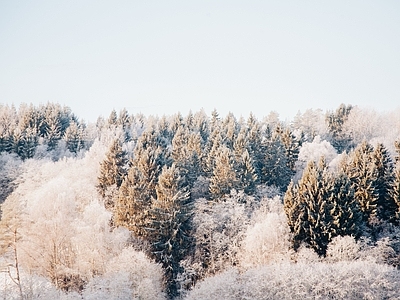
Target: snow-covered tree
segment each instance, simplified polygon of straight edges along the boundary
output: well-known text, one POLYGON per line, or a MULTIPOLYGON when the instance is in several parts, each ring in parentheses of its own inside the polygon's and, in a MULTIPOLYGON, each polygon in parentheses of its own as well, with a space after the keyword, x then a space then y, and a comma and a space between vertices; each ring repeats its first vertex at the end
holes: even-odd
POLYGON ((379 143, 375 148, 372 155, 372 159, 375 166, 377 172, 377 176, 375 184, 379 197, 377 201, 377 215, 379 219, 386 221, 394 221, 396 214, 397 206, 391 195, 392 194, 391 190, 393 186, 394 174, 394 166, 391 158, 389 153, 383 144, 379 143))
POLYGON ((153 200, 150 210, 151 220, 146 229, 147 237, 151 244, 151 252, 157 262, 161 263, 165 271, 166 289, 168 294, 171 298, 177 296, 178 290, 177 276, 180 272, 180 261, 184 259, 191 247, 192 240, 190 236, 192 211, 193 210, 190 197, 190 193, 185 185, 185 179, 181 176, 178 168, 174 164, 170 167, 164 166, 155 188, 156 190, 157 198, 153 200))
POLYGON ((226 195, 229 195, 231 189, 235 187, 237 183, 237 176, 234 168, 234 164, 231 151, 227 147, 223 146, 218 149, 216 158, 215 159, 215 164, 210 181, 210 192, 213 198, 217 200, 226 195))
POLYGON ((327 114, 326 119, 328 129, 330 135, 331 143, 339 153, 351 149, 352 145, 350 134, 345 130, 344 125, 348 119, 348 117, 353 107, 350 105, 347 106, 342 103, 335 112, 331 112, 327 114))
MULTIPOLYGON (((107 190, 113 186, 118 190, 122 183, 124 178, 127 173, 128 161, 126 152, 122 148, 122 143, 116 138, 112 143, 106 155, 105 160, 101 162, 100 167, 100 174, 98 178, 98 183, 97 187, 100 194, 103 198, 106 197, 107 190)), ((107 201, 105 202, 106 208, 112 209, 114 206, 114 197, 111 196, 109 199, 104 199, 107 201)))
POLYGON ((379 194, 376 184, 378 176, 376 165, 372 161, 373 147, 368 143, 364 141, 363 143, 359 145, 351 155, 350 160, 346 163, 343 164, 344 171, 350 179, 355 193, 355 198, 358 202, 363 215, 363 220, 371 225, 375 224, 377 220, 377 214, 379 194))

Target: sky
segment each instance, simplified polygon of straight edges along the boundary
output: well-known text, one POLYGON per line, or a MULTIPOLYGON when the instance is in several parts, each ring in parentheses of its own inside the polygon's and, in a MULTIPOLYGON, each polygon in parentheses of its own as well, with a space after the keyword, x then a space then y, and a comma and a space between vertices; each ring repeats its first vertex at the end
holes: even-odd
POLYGON ((193 112, 203 109, 209 114, 215 108, 221 116, 231 112, 238 116, 247 117, 251 112, 260 118, 274 111, 283 119, 290 120, 300 111, 311 109, 334 110, 342 103, 371 108, 380 111, 390 111, 400 106, 400 1, 343 0, 327 1, 308 0, 300 1, 237 0, 167 1, 108 1, 90 0, 48 1, 0 0, 0 103, 18 106, 22 103, 44 104, 54 102, 69 106, 79 118, 93 122, 100 116, 108 117, 113 108, 118 112, 124 107, 132 114, 158 115, 193 112))

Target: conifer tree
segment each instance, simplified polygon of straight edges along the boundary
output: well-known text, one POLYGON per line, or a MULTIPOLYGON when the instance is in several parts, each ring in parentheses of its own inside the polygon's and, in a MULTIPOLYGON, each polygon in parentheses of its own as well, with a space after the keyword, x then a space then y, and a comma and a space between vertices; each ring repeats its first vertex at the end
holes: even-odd
POLYGON ((342 172, 341 173, 330 176, 331 178, 328 177, 326 181, 332 182, 331 187, 332 189, 329 193, 328 201, 332 206, 331 213, 333 218, 331 230, 331 237, 350 235, 357 238, 361 235, 364 224, 362 220, 362 214, 359 205, 354 196, 354 190, 351 185, 351 182, 347 175, 342 172))
POLYGON ((223 144, 222 137, 219 128, 217 127, 212 131, 206 145, 202 161, 202 167, 203 171, 207 176, 211 177, 212 175, 213 170, 215 167, 216 160, 216 156, 220 148, 223 144))
POLYGON ((353 107, 350 105, 347 106, 342 103, 335 112, 327 114, 326 119, 327 124, 329 132, 331 136, 331 143, 336 150, 340 153, 350 149, 352 145, 351 138, 348 133, 345 132, 344 127, 345 122, 348 120, 348 117, 353 107))
POLYGON ((166 285, 168 295, 172 298, 177 296, 178 290, 177 276, 180 272, 180 261, 186 256, 190 249, 191 242, 190 233, 190 221, 192 214, 192 205, 190 199, 190 194, 185 184, 185 179, 181 176, 178 168, 174 164, 170 167, 164 166, 158 180, 156 187, 156 194, 157 198, 152 203, 150 212, 151 220, 146 229, 149 240, 151 244, 151 251, 157 262, 161 263, 165 271, 166 285))
POLYGON ((72 153, 78 153, 79 151, 85 147, 84 129, 82 125, 75 122, 76 121, 71 121, 70 125, 66 130, 64 136, 68 150, 72 153))
POLYGON ((234 169, 234 164, 231 151, 225 146, 221 146, 216 153, 215 166, 213 170, 209 189, 213 199, 219 199, 224 196, 229 194, 232 188, 236 186, 237 182, 236 173, 234 169))
POLYGON ((108 120, 107 120, 109 127, 118 125, 118 119, 117 112, 113 109, 110 114, 108 120))
POLYGON ((288 219, 288 224, 293 236, 294 250, 298 249, 302 242, 308 244, 320 255, 325 255, 327 247, 332 238, 338 235, 350 235, 359 236, 362 224, 361 219, 361 213, 358 207, 358 203, 354 200, 353 193, 349 179, 345 176, 340 175, 336 179, 328 171, 324 160, 322 159, 317 166, 312 160, 307 166, 300 181, 296 185, 291 182, 285 194, 284 201, 284 209, 288 219))
POLYGON ((233 149, 233 145, 239 130, 238 129, 238 125, 236 119, 232 113, 229 113, 223 121, 221 125, 222 126, 221 130, 222 130, 223 139, 224 143, 229 149, 233 149))
POLYGON ((136 158, 121 185, 115 211, 115 221, 116 225, 121 225, 126 227, 138 236, 144 236, 143 228, 146 224, 148 220, 148 210, 151 204, 151 200, 155 197, 154 190, 160 168, 156 159, 154 151, 149 150, 145 150, 141 153, 141 157, 136 158))
POLYGON ((395 152, 396 150, 395 163, 396 163, 400 162, 400 141, 395 141, 395 152))
POLYGON ((378 175, 376 166, 372 161, 373 147, 365 141, 358 146, 352 154, 347 165, 343 165, 343 171, 350 177, 355 194, 355 198, 358 202, 363 215, 363 221, 370 225, 376 224, 377 218, 377 208, 379 196, 379 192, 376 186, 378 175))
POLYGON ((141 138, 135 150, 134 157, 127 175, 124 179, 119 190, 119 195, 115 205, 114 214, 116 226, 124 226, 133 232, 137 236, 145 237, 146 233, 143 229, 148 225, 149 219, 149 210, 151 205, 152 199, 156 199, 155 189, 162 166, 166 164, 164 154, 159 146, 151 146, 143 144, 144 141, 141 138))
MULTIPOLYGON (((127 155, 125 151, 123 151, 121 142, 116 138, 112 143, 106 155, 105 160, 101 162, 100 167, 100 174, 98 178, 98 183, 97 188, 100 194, 103 198, 106 197, 107 191, 110 187, 114 186, 118 190, 122 183, 125 176, 127 172, 127 166, 128 162, 127 155)), ((107 198, 105 204, 107 208, 112 209, 114 205, 114 200, 112 196, 108 200, 107 198)))
POLYGON ((278 127, 277 129, 277 133, 279 134, 281 141, 285 149, 285 152, 287 160, 287 164, 288 168, 292 171, 292 174, 294 174, 296 170, 295 168, 295 164, 298 159, 298 155, 300 150, 301 144, 301 140, 295 137, 293 133, 287 128, 283 130, 278 127))
POLYGON ((258 178, 262 179, 262 172, 264 165, 264 158, 265 150, 263 146, 262 140, 262 136, 261 125, 252 113, 247 120, 247 124, 248 128, 246 140, 247 140, 248 149, 249 153, 253 160, 256 174, 258 178))
POLYGON ((307 235, 305 230, 308 220, 307 211, 304 203, 299 196, 298 186, 291 181, 288 187, 284 196, 284 210, 287 217, 288 225, 293 236, 293 244, 294 250, 297 250, 300 246, 302 242, 307 240, 307 235))
POLYGON ((252 194, 255 192, 255 188, 257 180, 257 177, 254 166, 253 167, 253 162, 247 150, 242 154, 241 160, 239 163, 237 168, 235 169, 237 174, 236 176, 237 178, 236 188, 239 190, 243 190, 246 194, 252 194))
POLYGON ((391 191, 391 197, 395 203, 397 207, 396 213, 396 217, 395 222, 398 224, 400 220, 400 169, 398 165, 397 168, 395 170, 395 174, 394 179, 392 183, 393 185, 391 191))
POLYGON ((379 143, 374 150, 372 157, 377 172, 377 176, 375 184, 379 197, 377 201, 377 213, 378 217, 382 220, 389 221, 394 221, 397 209, 397 205, 391 196, 392 193, 391 190, 393 186, 394 174, 394 166, 389 153, 383 144, 379 143))
POLYGON ((260 182, 269 185, 274 185, 279 188, 283 191, 285 191, 291 179, 292 171, 289 166, 290 165, 287 160, 286 151, 284 146, 281 141, 280 137, 276 134, 267 138, 264 143, 264 158, 263 167, 261 175, 260 182))

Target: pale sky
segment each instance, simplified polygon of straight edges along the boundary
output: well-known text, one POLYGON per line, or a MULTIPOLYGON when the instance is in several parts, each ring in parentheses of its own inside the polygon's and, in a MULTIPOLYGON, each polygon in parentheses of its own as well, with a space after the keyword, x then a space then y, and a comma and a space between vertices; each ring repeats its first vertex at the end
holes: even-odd
POLYGON ((247 117, 251 111, 259 118, 275 110, 282 119, 292 119, 296 113, 310 108, 335 109, 342 103, 374 108, 379 111, 390 111, 400 106, 400 1, 340 1, 283 1, 228 0, 176 1, 106 1, 92 0, 44 1, 0 0, 0 104, 8 104, 56 102, 70 107, 77 116, 88 121, 94 121, 101 115, 108 117, 112 109, 120 110, 126 106, 129 112, 159 115, 194 112, 202 108, 209 114, 215 107, 222 116, 229 112, 247 117))

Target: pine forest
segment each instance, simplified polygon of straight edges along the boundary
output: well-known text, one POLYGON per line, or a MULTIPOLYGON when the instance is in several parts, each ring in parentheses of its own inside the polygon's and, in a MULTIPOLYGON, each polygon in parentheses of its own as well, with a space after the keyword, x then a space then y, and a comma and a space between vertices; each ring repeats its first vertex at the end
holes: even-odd
POLYGON ((80 119, 67 107, 53 103, 37 105, 23 104, 19 107, 0 104, 0 299, 100 299, 400 299, 400 111, 380 112, 344 103, 331 112, 311 108, 299 113, 291 120, 280 120, 278 113, 266 111, 265 117, 221 115, 215 109, 209 116, 203 111, 153 117, 116 109, 92 123, 80 119))

